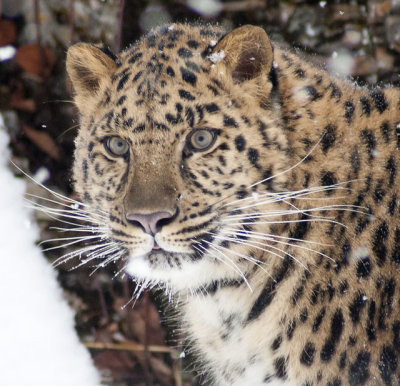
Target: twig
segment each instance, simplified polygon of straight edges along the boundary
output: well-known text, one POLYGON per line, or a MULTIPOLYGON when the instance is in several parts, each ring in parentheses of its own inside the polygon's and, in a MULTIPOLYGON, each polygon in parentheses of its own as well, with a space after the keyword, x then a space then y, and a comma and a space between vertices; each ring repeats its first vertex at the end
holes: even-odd
MULTIPOLYGON (((144 352, 146 348, 141 344, 129 341, 124 341, 120 343, 93 342, 82 342, 84 346, 90 349, 105 349, 123 351, 144 352)), ((172 348, 166 346, 160 345, 148 345, 147 348, 148 351, 154 353, 169 353, 173 358, 177 358, 178 354, 176 350, 172 348)))
POLYGON ((260 8, 265 8, 267 2, 264 0, 246 0, 244 1, 233 1, 229 2, 221 3, 222 7, 223 12, 239 12, 252 10, 260 8))
MULTIPOLYGON (((40 21, 39 12, 40 14, 39 5, 39 0, 33 0, 34 4, 34 17, 36 28, 36 36, 37 44, 40 49, 41 46, 41 34, 40 21)), ((42 57, 42 55, 39 56, 42 57)))
POLYGON ((149 310, 150 302, 149 295, 147 291, 145 291, 143 298, 145 313, 145 323, 144 346, 144 370, 146 381, 146 385, 151 385, 152 383, 151 375, 149 370, 150 366, 150 353, 148 349, 149 344, 149 310))
POLYGON ((119 53, 121 49, 122 33, 123 23, 123 19, 125 4, 125 0, 120 0, 120 5, 118 19, 118 27, 115 45, 116 52, 117 54, 119 53))
POLYGON ((75 30, 74 27, 75 13, 74 0, 69 0, 69 22, 70 36, 69 40, 71 45, 74 41, 75 30))

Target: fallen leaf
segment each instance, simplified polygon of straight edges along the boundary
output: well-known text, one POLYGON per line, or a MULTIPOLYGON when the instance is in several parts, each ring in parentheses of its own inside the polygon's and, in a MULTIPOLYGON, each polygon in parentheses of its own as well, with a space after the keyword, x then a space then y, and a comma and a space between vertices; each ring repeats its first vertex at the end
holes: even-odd
POLYGON ((56 60, 54 53, 47 47, 43 46, 39 46, 36 44, 22 45, 17 51, 16 58, 18 65, 28 73, 34 75, 45 77, 49 76, 54 65, 56 60))
POLYGON ((40 149, 46 153, 52 158, 58 160, 60 159, 60 150, 55 142, 47 132, 35 129, 23 123, 22 127, 24 132, 29 139, 40 149))
POLYGON ((0 22, 0 47, 8 45, 13 43, 16 39, 16 34, 17 30, 15 25, 11 20, 1 19, 0 22))

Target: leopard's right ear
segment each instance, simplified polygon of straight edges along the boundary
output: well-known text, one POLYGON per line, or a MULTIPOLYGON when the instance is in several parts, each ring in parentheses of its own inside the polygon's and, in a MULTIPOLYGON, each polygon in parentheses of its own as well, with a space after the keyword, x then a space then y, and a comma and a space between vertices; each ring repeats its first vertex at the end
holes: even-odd
POLYGON ((71 80, 77 96, 85 98, 92 96, 97 93, 100 88, 102 80, 110 78, 117 68, 117 59, 110 51, 101 49, 95 46, 85 43, 77 43, 69 48, 67 55, 66 66, 68 74, 71 80))

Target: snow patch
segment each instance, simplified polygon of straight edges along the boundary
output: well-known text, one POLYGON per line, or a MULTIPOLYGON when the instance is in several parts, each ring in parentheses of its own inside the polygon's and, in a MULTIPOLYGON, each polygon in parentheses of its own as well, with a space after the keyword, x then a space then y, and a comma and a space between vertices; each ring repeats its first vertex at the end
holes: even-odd
POLYGON ((217 63, 223 60, 225 57, 226 56, 224 50, 221 50, 212 54, 207 57, 213 64, 217 63))
POLYGON ((0 179, 1 183, 0 206, 0 269, 3 273, 0 283, 0 303, 2 307, 2 316, 0 320, 1 349, 0 353, 1 385, 82 386, 91 386, 100 385, 100 377, 93 365, 88 351, 81 345, 74 329, 74 315, 62 296, 62 291, 57 282, 55 272, 34 243, 38 238, 38 228, 35 222, 31 220, 31 212, 26 207, 23 197, 25 190, 25 181, 14 177, 7 166, 10 154, 7 148, 8 140, 3 121, 0 114, 0 179))

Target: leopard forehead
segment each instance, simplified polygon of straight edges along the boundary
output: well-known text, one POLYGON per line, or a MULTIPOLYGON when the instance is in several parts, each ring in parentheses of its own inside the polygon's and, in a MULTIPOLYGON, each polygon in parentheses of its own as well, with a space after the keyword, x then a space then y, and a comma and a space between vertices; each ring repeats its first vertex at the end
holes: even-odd
POLYGON ((236 121, 248 111, 250 95, 238 93, 238 89, 222 70, 216 67, 217 61, 224 57, 224 52, 213 52, 214 47, 223 35, 223 30, 217 27, 176 26, 172 25, 160 28, 146 36, 136 44, 121 53, 118 58, 118 67, 99 92, 95 108, 90 118, 94 122, 100 114, 103 122, 112 122, 114 128, 120 133, 140 133, 146 130, 151 130, 151 136, 168 137, 164 134, 180 126, 190 129, 199 125, 203 127, 237 126, 236 121), (226 114, 221 113, 225 108, 231 111, 226 114))

